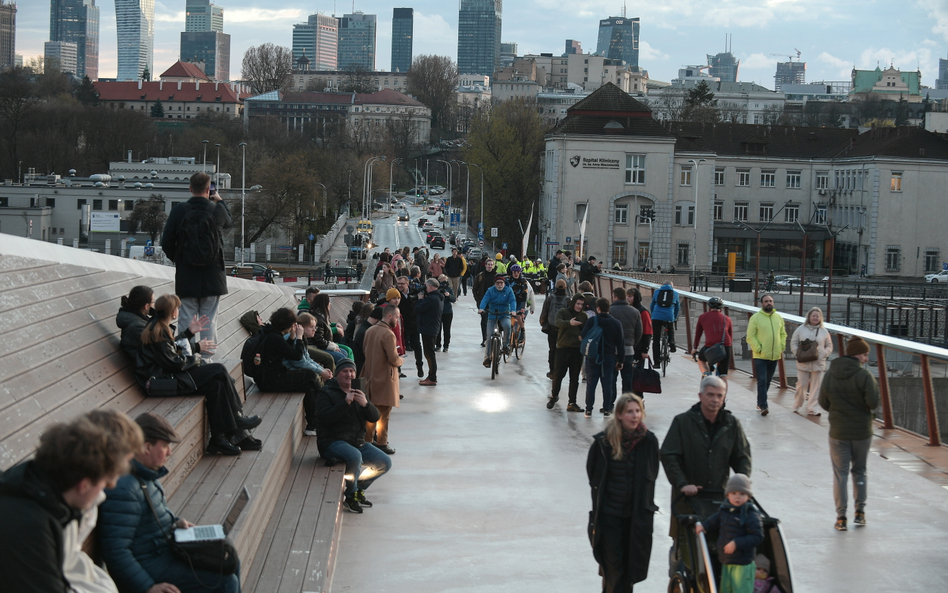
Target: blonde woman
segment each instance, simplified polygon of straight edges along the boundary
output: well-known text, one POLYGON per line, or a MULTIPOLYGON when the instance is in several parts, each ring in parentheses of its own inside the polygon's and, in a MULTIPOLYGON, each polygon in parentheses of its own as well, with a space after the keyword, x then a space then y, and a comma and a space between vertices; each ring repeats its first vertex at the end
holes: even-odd
POLYGON ((816 343, 818 359, 808 362, 797 362, 797 380, 794 411, 798 412, 807 399, 807 414, 811 416, 821 416, 821 408, 818 403, 821 382, 826 368, 826 362, 833 350, 833 341, 829 332, 823 325, 823 311, 818 307, 814 307, 807 312, 806 322, 795 330, 791 338, 791 352, 798 353, 801 342, 808 339, 816 343))

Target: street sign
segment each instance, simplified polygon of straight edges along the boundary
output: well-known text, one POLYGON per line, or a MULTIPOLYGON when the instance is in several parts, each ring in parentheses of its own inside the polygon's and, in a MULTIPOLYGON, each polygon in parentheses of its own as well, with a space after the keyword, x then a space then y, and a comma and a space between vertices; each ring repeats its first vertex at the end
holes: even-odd
POLYGON ((347 225, 346 230, 350 234, 354 232, 355 228, 353 225, 347 225))
MULTIPOLYGON (((484 225, 481 221, 481 223, 478 223, 478 230, 482 233, 484 229, 484 225)), ((947 263, 946 265, 948 265, 947 263)))
POLYGON ((311 233, 308 235, 308 239, 311 241, 314 240, 315 236, 311 233))
POLYGON ((546 244, 548 246, 555 246, 561 244, 557 241, 547 241, 546 244))
POLYGON ((502 243, 502 245, 501 249, 504 250, 508 249, 507 243, 502 243))
POLYGON ((491 230, 491 236, 493 237, 497 237, 498 235, 498 228, 494 227, 492 227, 491 230))
POLYGON ((568 244, 572 243, 572 238, 567 236, 565 242, 568 244))
POLYGON ((485 246, 485 242, 482 237, 480 241, 479 240, 479 245, 480 247, 484 247, 485 246))

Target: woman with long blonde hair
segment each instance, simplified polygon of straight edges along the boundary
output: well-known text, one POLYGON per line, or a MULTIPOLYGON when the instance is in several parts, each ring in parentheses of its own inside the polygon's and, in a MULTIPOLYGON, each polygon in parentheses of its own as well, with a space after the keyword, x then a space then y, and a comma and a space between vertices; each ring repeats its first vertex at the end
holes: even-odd
POLYGON ((645 414, 644 401, 636 394, 624 393, 616 399, 613 415, 607 421, 605 430, 595 435, 587 459, 587 473, 591 489, 592 505, 588 527, 590 541, 603 578, 603 591, 609 593, 631 593, 634 584, 643 581, 647 577, 653 537, 654 493, 659 461, 659 445, 656 437, 644 424, 645 414))
POLYGON ((216 349, 216 345, 207 340, 193 341, 194 335, 203 328, 192 331, 194 324, 176 337, 174 322, 177 318, 181 301, 175 294, 165 294, 157 299, 154 307, 155 313, 142 332, 136 372, 136 379, 149 395, 153 394, 152 380, 175 378, 176 389, 161 394, 167 396, 204 395, 211 435, 207 450, 211 454, 239 455, 242 450, 259 450, 262 443, 247 432, 259 425, 262 420, 256 416, 246 417, 242 415, 242 405, 227 369, 221 364, 203 362, 201 352, 216 349))
POLYGON ((802 341, 809 340, 815 342, 817 359, 809 361, 800 361, 796 362, 797 374, 797 382, 795 392, 794 411, 798 412, 806 402, 808 416, 821 416, 821 409, 818 402, 823 375, 826 370, 827 359, 834 350, 832 338, 828 330, 823 327, 823 311, 818 307, 813 307, 807 312, 806 321, 795 330, 791 338, 791 352, 797 355, 802 341))

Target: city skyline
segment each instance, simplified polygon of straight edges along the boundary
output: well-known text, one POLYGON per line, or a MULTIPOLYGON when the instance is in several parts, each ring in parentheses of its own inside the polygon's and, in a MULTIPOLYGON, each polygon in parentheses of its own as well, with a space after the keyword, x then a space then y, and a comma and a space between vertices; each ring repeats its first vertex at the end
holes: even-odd
MULTIPOLYGON (((773 88, 776 63, 802 52, 801 60, 807 62, 807 81, 848 80, 851 68, 870 69, 892 63, 903 70, 921 69, 923 85, 934 87, 938 72, 938 59, 948 56, 948 6, 936 0, 919 0, 907 6, 881 2, 793 0, 766 4, 742 0, 709 9, 691 0, 682 0, 672 5, 629 6, 627 16, 641 19, 640 65, 655 80, 670 81, 682 66, 704 64, 706 55, 724 51, 726 34, 732 35, 732 53, 741 60, 741 80, 773 88)), ((578 8, 543 0, 520 4, 505 3, 502 42, 517 42, 521 55, 531 53, 562 54, 565 39, 577 39, 588 52, 596 47, 599 20, 621 14, 621 2, 593 0, 578 8)), ((291 0, 274 9, 253 0, 214 0, 223 8, 233 42, 231 52, 231 73, 239 76, 241 59, 249 46, 270 42, 291 48, 293 24, 306 21, 313 12, 332 14, 333 4, 291 0)), ((379 15, 376 66, 390 64, 392 7, 402 6, 414 7, 415 27, 426 34, 414 38, 413 55, 429 54, 446 55, 457 61, 458 5, 423 0, 415 2, 357 2, 355 10, 379 15)), ((178 59, 180 34, 185 28, 185 0, 156 0, 154 69, 160 72, 178 59)), ((49 4, 20 2, 17 10, 17 51, 26 60, 43 54, 43 43, 49 39, 49 4)), ((116 77, 116 31, 114 2, 100 2, 100 76, 104 78, 116 77)), ((350 10, 352 5, 340 5, 336 17, 350 10)))

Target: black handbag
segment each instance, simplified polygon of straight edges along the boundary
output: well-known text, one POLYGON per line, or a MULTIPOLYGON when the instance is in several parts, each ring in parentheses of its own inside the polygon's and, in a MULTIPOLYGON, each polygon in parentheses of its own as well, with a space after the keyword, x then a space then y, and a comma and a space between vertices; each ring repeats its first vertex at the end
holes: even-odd
POLYGON ((717 344, 703 347, 699 352, 699 358, 711 365, 715 365, 727 358, 727 351, 726 347, 722 342, 717 344))
MULTIPOLYGON (((235 546, 229 537, 218 540, 177 543, 171 535, 163 533, 173 556, 189 566, 193 570, 201 570, 224 576, 229 576, 235 574, 239 565, 239 558, 235 546)), ((142 489, 143 495, 160 528, 160 521, 143 480, 137 478, 142 489)), ((206 587, 213 587, 204 583, 198 581, 206 587)))
POLYGON ((178 380, 174 377, 157 377, 153 376, 147 380, 145 389, 149 397, 173 397, 178 395, 178 380))
POLYGON ((662 393, 660 373, 653 368, 650 358, 646 359, 648 366, 647 369, 644 362, 636 364, 632 372, 632 388, 635 393, 662 393))

